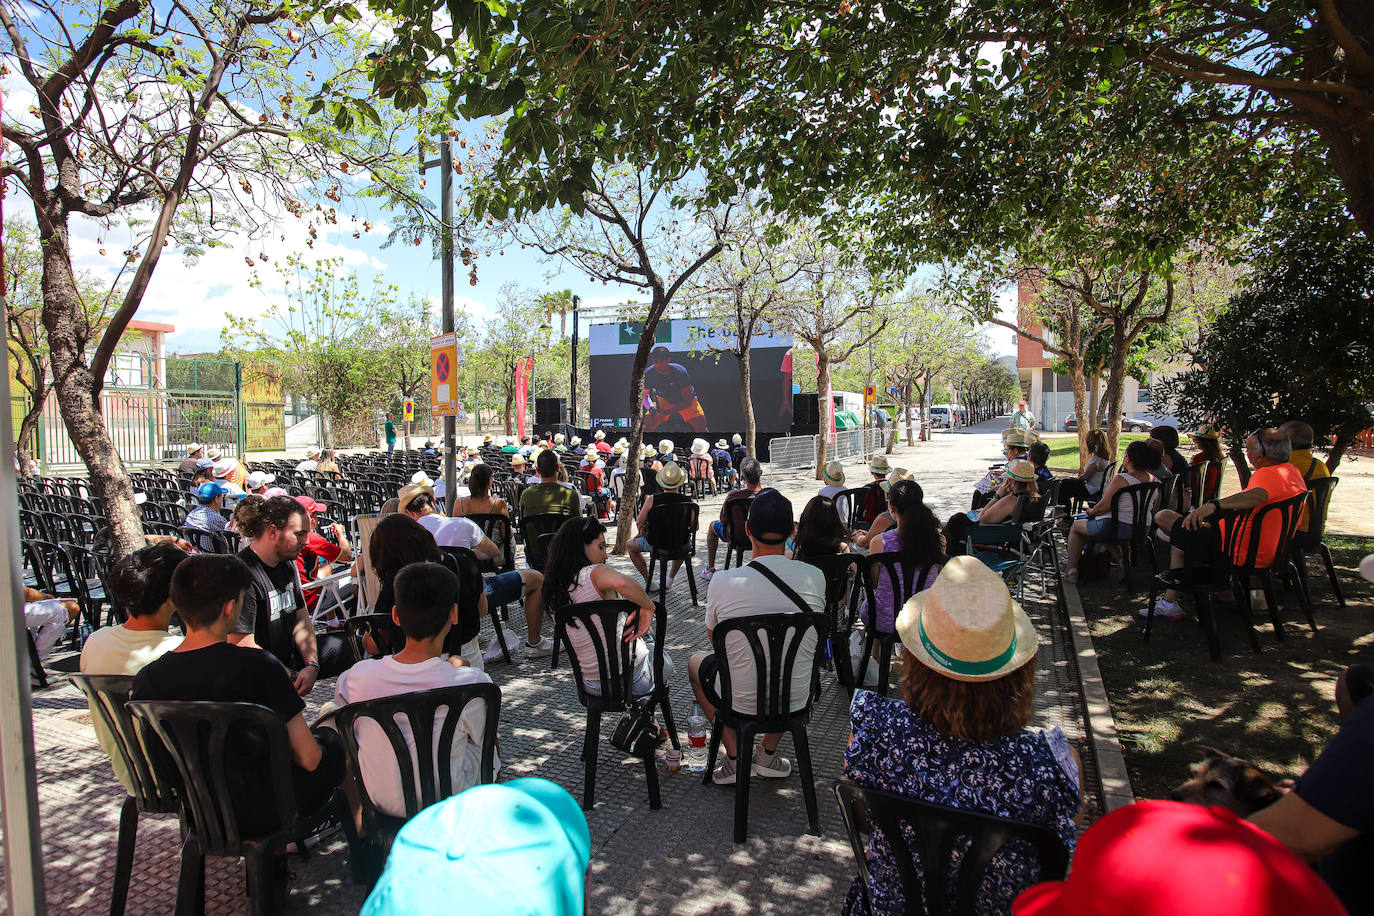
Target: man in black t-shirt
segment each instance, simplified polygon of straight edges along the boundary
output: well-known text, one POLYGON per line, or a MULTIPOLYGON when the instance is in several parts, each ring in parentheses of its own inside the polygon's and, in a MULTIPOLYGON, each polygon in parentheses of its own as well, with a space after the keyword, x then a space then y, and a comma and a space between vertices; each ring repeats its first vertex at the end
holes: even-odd
MULTIPOLYGON (((291 750, 296 803, 301 814, 319 810, 345 778, 345 757, 338 735, 324 730, 314 735, 303 720, 304 703, 282 665, 261 649, 233 645, 226 640, 240 618, 245 589, 250 587, 251 575, 241 559, 219 555, 203 555, 186 558, 173 573, 169 595, 188 632, 181 645, 145 666, 134 678, 133 700, 243 702, 269 707, 285 725, 291 750)), ((276 828, 276 817, 261 791, 265 775, 259 750, 251 746, 229 746, 227 753, 237 765, 228 767, 244 833, 259 833, 276 828)))
POLYGON ((330 677, 342 672, 353 659, 341 635, 317 636, 299 582, 296 557, 307 542, 309 531, 308 517, 302 505, 289 497, 274 497, 261 503, 253 517, 240 520, 240 531, 252 540, 238 555, 250 572, 250 584, 244 596, 240 615, 228 642, 265 649, 294 671, 294 686, 301 696, 308 694, 319 677, 330 677))

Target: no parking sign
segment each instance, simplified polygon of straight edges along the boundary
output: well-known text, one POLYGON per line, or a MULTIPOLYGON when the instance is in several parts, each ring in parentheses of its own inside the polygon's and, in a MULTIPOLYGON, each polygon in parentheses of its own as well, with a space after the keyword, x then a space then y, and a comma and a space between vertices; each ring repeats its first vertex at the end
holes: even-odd
MULTIPOLYGON (((458 408, 456 386, 454 376, 458 363, 456 333, 448 333, 431 338, 431 411, 433 416, 456 416, 458 408)), ((408 402, 408 409, 413 409, 413 403, 408 402)))

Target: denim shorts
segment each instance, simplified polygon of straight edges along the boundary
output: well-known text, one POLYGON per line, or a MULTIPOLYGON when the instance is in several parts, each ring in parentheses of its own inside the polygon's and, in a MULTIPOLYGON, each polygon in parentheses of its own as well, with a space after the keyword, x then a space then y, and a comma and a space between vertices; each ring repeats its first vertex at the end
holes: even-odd
POLYGON ((639 536, 632 540, 631 545, 634 549, 644 553, 648 553, 652 552, 652 547, 645 536, 639 536))
MULTIPOLYGON (((1092 537, 1100 537, 1109 536, 1112 519, 1109 515, 1085 520, 1088 535, 1092 537)), ((1128 522, 1120 522, 1117 526, 1117 539, 1128 540, 1133 534, 1133 524, 1128 522)))
POLYGON ((723 524, 720 520, 716 520, 711 523, 711 529, 719 539, 724 539, 726 535, 723 524))
POLYGON ((518 601, 523 597, 524 589, 524 582, 522 574, 518 571, 509 571, 490 576, 484 577, 484 587, 489 607, 497 607, 518 601))

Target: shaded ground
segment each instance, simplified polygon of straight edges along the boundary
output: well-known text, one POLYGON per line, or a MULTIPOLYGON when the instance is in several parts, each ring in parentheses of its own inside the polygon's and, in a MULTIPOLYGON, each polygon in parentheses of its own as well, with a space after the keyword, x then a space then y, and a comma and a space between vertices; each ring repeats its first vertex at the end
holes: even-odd
POLYGON ((1335 678, 1344 667, 1356 661, 1374 662, 1374 585, 1357 576, 1359 559, 1374 551, 1374 538, 1329 537, 1348 607, 1337 607, 1325 574, 1314 561, 1309 567, 1318 633, 1309 630, 1294 595, 1280 593, 1285 639, 1276 642, 1267 612, 1255 617, 1262 653, 1253 655, 1236 606, 1218 605, 1223 657, 1220 663, 1211 663, 1202 632, 1192 617, 1177 623, 1158 622, 1148 644, 1135 611, 1146 603, 1148 559, 1141 557, 1134 594, 1127 595, 1122 584, 1084 583, 1079 588, 1137 798, 1161 797, 1188 777, 1188 766, 1201 756, 1190 746, 1205 745, 1251 759, 1274 777, 1298 776, 1338 728, 1333 699, 1335 678))

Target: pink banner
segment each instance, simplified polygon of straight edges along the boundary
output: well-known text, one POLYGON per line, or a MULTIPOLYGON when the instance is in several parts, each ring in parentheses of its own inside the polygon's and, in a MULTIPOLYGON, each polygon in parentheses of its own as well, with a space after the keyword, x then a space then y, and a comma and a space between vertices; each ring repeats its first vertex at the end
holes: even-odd
POLYGON ((825 406, 827 422, 827 443, 831 445, 836 444, 837 438, 835 418, 835 412, 833 396, 833 385, 828 382, 825 397, 825 406))
POLYGON ((533 365, 533 359, 525 359, 519 363, 516 377, 515 400, 517 435, 521 439, 526 435, 527 405, 529 386, 533 365))

